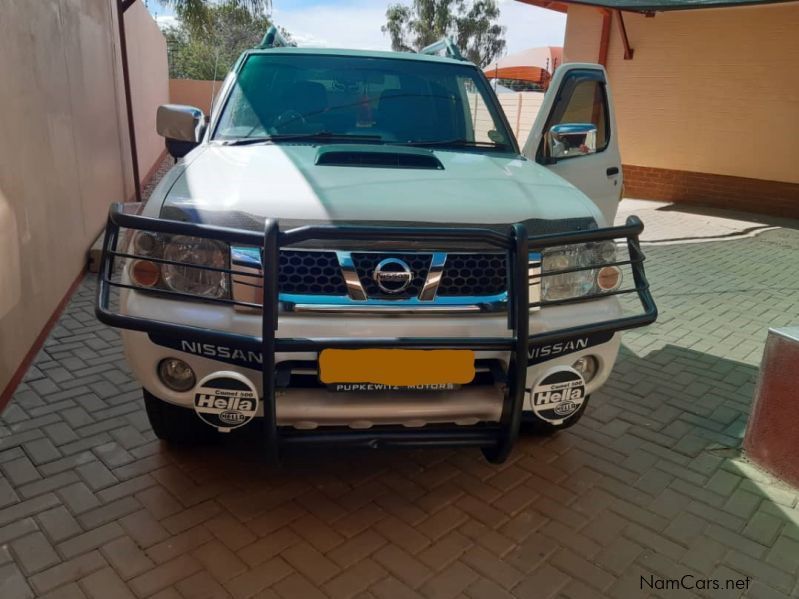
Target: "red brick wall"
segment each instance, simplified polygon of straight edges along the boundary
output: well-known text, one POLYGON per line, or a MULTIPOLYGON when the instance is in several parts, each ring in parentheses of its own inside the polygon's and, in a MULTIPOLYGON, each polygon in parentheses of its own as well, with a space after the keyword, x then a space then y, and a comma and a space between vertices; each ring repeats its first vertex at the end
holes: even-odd
POLYGON ((799 184, 739 177, 629 165, 624 165, 625 197, 701 204, 730 209, 788 217, 799 218, 799 184))

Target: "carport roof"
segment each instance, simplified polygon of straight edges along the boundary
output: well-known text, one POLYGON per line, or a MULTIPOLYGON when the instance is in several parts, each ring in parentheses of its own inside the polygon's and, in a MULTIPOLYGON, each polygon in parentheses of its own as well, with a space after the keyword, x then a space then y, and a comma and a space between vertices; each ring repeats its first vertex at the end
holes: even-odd
POLYGON ((774 4, 795 1, 793 0, 517 0, 521 2, 563 12, 567 10, 568 4, 577 4, 609 9, 636 12, 647 12, 698 9, 774 4))

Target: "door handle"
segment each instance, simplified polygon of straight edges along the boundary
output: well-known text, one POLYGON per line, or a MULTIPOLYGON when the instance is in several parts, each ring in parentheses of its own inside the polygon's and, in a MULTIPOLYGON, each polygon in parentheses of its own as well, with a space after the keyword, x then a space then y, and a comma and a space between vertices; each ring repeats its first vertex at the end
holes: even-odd
POLYGON ((619 173, 619 168, 617 167, 610 167, 606 169, 606 174, 609 178, 611 176, 618 175, 619 173))

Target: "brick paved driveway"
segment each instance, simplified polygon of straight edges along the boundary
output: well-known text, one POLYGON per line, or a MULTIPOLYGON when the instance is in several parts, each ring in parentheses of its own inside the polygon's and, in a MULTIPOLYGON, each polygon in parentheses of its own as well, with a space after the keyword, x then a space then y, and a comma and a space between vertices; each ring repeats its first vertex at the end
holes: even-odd
MULTIPOLYGON (((524 439, 503 467, 487 465, 476 450, 314 453, 290 458, 283 470, 269 470, 247 444, 190 451, 168 450, 152 437, 141 403, 139 389, 126 368, 116 332, 97 323, 93 315, 92 279, 86 279, 0 421, 0 598, 39 596, 71 598, 330 597, 595 597, 694 596, 688 592, 641 589, 640 577, 752 579, 746 597, 779 597, 799 594, 799 514, 796 491, 780 486, 738 455, 767 326, 796 324, 799 311, 799 230, 766 228, 753 237, 736 237, 750 226, 722 219, 719 241, 648 244, 648 269, 663 316, 655 326, 626 334, 619 367, 579 425, 550 439, 524 439)), ((648 239, 691 237, 708 216, 655 210, 638 205, 649 226, 648 239)), ((703 597, 739 597, 744 591, 693 591, 703 597)))

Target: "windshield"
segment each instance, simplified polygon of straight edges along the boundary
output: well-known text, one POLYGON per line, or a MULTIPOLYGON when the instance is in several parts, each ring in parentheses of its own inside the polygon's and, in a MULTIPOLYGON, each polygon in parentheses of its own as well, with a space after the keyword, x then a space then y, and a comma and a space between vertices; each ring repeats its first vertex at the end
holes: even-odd
POLYGON ((471 146, 508 151, 515 150, 514 143, 490 96, 491 92, 478 70, 471 66, 428 61, 365 57, 287 54, 251 54, 242 66, 222 111, 213 139, 249 143, 308 138, 320 140, 410 144, 463 147, 471 146))

